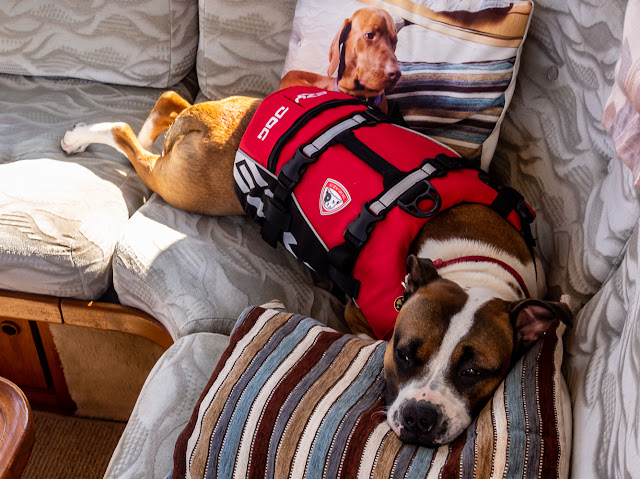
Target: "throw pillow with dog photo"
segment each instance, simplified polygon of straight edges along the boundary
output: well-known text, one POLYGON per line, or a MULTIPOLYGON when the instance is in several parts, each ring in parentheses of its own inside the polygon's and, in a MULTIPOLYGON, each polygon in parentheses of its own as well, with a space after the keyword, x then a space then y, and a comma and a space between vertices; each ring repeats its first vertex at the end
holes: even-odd
MULTIPOLYGON (((428 135, 454 149, 463 156, 480 159, 483 170, 488 168, 497 143, 501 123, 515 87, 520 55, 527 32, 534 2, 527 0, 513 2, 474 0, 444 2, 439 0, 300 0, 297 5, 289 48, 283 74, 297 70, 339 77, 338 69, 330 63, 330 52, 335 33, 337 38, 350 27, 347 20, 355 11, 368 6, 378 7, 390 13, 397 30, 397 45, 395 51, 401 76, 386 93, 388 101, 395 102, 409 127, 428 135)), ((356 88, 366 89, 366 82, 356 78, 356 88)), ((380 58, 368 58, 369 62, 384 61, 380 58)))

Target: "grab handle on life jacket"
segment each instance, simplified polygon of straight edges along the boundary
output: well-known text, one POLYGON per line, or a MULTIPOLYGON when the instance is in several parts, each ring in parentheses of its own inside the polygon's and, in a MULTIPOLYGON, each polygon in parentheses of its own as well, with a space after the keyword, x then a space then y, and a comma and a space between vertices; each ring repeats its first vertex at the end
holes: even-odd
POLYGON ((442 198, 438 192, 428 179, 424 179, 415 185, 399 198, 397 204, 399 208, 417 218, 428 218, 438 213, 442 205, 442 198), (433 203, 432 207, 426 211, 421 208, 420 204, 427 200, 433 203))

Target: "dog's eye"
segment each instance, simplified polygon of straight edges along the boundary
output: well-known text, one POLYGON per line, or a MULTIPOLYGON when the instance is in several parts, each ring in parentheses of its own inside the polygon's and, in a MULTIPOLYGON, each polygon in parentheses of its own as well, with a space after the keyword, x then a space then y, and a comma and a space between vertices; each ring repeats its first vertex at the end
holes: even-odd
POLYGON ((465 376, 472 378, 476 378, 482 374, 481 372, 476 369, 470 368, 463 371, 462 370, 462 375, 465 376))
POLYGON ((373 40, 375 37, 375 32, 366 32, 364 35, 365 38, 369 40, 373 40))
POLYGON ((481 374, 482 373, 478 370, 473 368, 464 369, 461 373, 462 376, 471 377, 475 378, 480 376, 481 374))
POLYGON ((401 362, 407 365, 410 361, 409 355, 405 352, 402 350, 396 347, 395 352, 396 358, 401 362))

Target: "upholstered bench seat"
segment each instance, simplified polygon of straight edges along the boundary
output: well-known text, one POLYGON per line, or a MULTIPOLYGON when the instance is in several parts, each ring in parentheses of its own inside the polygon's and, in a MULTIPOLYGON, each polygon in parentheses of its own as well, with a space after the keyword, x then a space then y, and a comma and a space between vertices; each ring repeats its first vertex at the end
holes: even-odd
POLYGON ((210 217, 185 213, 170 206, 157 195, 153 195, 150 200, 131 217, 117 246, 114 257, 114 286, 122 303, 144 310, 159 320, 175 339, 194 332, 202 331, 229 334, 238 316, 247 306, 264 303, 275 298, 281 299, 287 308, 314 317, 336 329, 344 330, 345 326, 342 317, 343 305, 327 289, 327 283, 318 280, 314 274, 280 245, 275 250, 262 240, 258 226, 246 217, 210 217))
MULTIPOLYGON (((111 259, 116 244, 130 216, 145 202, 150 193, 124 156, 110 147, 93 145, 86 152, 69 156, 60 148, 60 138, 77 122, 127 121, 135 130, 140 127, 163 89, 108 85, 84 80, 0 75, 0 218, 0 289, 83 299, 98 299, 111 284, 111 259), (17 102, 21 109, 12 108, 17 102)), ((185 82, 174 88, 189 99, 190 94, 185 82)))

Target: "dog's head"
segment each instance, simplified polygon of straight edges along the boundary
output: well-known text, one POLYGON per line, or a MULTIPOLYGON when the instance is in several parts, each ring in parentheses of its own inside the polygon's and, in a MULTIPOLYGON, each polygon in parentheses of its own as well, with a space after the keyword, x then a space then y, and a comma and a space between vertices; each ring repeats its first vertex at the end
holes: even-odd
POLYGON ((337 82, 340 90, 351 95, 366 98, 375 97, 394 88, 400 77, 400 72, 395 52, 397 41, 397 34, 395 25, 391 16, 383 10, 376 8, 362 8, 357 11, 349 18, 345 20, 342 29, 338 32, 333 40, 330 50, 330 64, 327 75, 331 76, 338 69, 337 82))
POLYGON ((492 297, 490 290, 478 289, 463 290, 457 283, 441 278, 430 260, 419 259, 412 255, 407 260, 408 277, 406 282, 405 301, 399 314, 392 339, 387 346, 384 363, 387 386, 387 416, 389 424, 402 441, 434 447, 451 442, 466 429, 495 391, 519 355, 559 319, 569 323, 571 318, 569 310, 564 304, 531 299, 512 302, 492 297))

